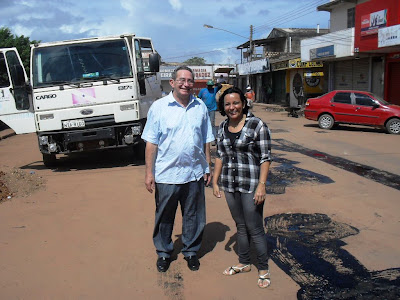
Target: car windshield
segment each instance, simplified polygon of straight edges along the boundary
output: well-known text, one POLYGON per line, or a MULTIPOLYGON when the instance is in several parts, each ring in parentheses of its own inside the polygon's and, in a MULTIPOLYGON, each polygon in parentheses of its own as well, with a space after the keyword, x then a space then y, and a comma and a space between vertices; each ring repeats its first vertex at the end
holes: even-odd
POLYGON ((129 62, 128 50, 124 40, 108 40, 110 41, 92 42, 88 42, 39 48, 34 49, 33 56, 33 87, 42 87, 54 85, 69 84, 75 84, 81 82, 105 79, 117 79, 132 76, 131 66, 129 62))
POLYGON ((379 101, 381 104, 386 105, 390 105, 390 103, 386 101, 382 98, 381 97, 376 95, 372 93, 369 93, 372 97, 379 101))

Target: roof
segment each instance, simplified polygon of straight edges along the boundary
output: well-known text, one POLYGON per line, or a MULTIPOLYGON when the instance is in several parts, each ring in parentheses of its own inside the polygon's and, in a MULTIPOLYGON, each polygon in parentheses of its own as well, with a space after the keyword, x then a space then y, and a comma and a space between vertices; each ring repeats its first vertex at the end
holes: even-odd
POLYGON ((318 6, 317 9, 319 11, 325 11, 330 12, 334 9, 338 7, 343 3, 352 3, 357 4, 357 0, 331 0, 331 1, 325 4, 318 6))
MULTIPOLYGON (((285 39, 289 36, 300 36, 311 37, 315 36, 322 35, 329 33, 329 29, 319 29, 319 33, 317 33, 318 29, 316 28, 274 28, 270 33, 267 38, 253 40, 252 42, 255 47, 260 46, 276 41, 280 40, 285 39), (278 33, 282 36, 272 37, 278 33)), ((237 45, 237 49, 249 48, 249 41, 248 41, 238 46, 237 45)))

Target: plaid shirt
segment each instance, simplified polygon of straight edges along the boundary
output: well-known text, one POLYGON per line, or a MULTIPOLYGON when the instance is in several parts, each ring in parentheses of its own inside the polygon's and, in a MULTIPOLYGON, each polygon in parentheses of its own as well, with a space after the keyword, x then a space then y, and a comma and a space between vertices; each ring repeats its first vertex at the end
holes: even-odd
POLYGON ((260 119, 249 112, 247 116, 239 138, 232 145, 230 140, 226 133, 228 125, 228 119, 222 122, 219 127, 217 137, 217 157, 222 160, 222 170, 220 178, 221 188, 228 192, 233 192, 238 191, 244 193, 251 193, 255 191, 259 181, 260 169, 260 165, 267 161, 271 161, 271 143, 270 132, 266 124, 260 119))

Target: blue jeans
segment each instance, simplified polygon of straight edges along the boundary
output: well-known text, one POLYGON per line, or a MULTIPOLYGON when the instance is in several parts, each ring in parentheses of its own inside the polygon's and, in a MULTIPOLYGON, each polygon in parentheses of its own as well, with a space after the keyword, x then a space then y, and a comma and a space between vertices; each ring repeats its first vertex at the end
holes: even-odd
POLYGON ((206 220, 205 205, 204 180, 203 178, 198 181, 194 181, 183 184, 168 184, 156 183, 155 196, 156 207, 155 220, 155 225, 153 235, 153 240, 157 253, 159 257, 170 257, 173 250, 173 242, 171 238, 173 230, 175 217, 177 208, 179 202, 181 207, 182 219, 182 241, 183 245, 182 252, 185 257, 195 255, 200 248, 206 220))
POLYGON ((263 225, 263 209, 264 203, 255 206, 253 198, 255 193, 245 193, 235 192, 233 193, 225 192, 225 196, 232 216, 236 224, 237 230, 237 238, 239 262, 246 265, 250 263, 250 236, 252 240, 256 250, 259 270, 268 270, 268 265, 267 242, 263 225))

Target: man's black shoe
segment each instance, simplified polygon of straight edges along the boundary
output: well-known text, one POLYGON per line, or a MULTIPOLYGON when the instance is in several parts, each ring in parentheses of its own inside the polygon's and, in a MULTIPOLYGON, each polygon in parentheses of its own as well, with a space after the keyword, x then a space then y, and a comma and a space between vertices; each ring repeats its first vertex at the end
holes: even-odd
POLYGON ((157 260, 157 270, 160 272, 166 272, 168 269, 170 265, 170 258, 163 257, 159 257, 157 260))
POLYGON ((184 257, 187 262, 188 268, 192 271, 197 271, 199 269, 200 263, 196 255, 192 256, 184 257))

